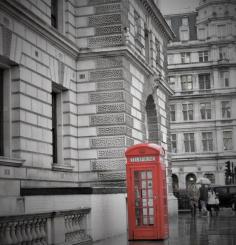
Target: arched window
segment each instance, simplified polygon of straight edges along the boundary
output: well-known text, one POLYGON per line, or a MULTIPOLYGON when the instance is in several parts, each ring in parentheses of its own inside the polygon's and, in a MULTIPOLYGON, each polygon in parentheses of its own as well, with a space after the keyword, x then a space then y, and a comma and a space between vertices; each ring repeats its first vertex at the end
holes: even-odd
POLYGON ((196 178, 195 174, 191 173, 190 173, 186 175, 186 190, 187 188, 189 185, 189 184, 194 183, 196 183, 196 178))
POLYGON ((148 141, 159 144, 161 140, 159 133, 158 132, 158 124, 156 108, 153 97, 152 95, 149 95, 146 102, 146 107, 147 121, 148 141))

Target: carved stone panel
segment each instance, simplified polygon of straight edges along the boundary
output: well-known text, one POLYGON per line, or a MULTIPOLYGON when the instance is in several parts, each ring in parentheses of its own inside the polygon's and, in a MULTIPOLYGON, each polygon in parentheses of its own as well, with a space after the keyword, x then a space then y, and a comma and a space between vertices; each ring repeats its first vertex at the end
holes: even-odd
POLYGON ((97 105, 97 113, 108 113, 121 112, 125 112, 125 104, 123 103, 116 103, 114 104, 103 104, 97 105))
POLYGON ((123 87, 123 81, 104 81, 102 82, 98 82, 96 83, 97 89, 97 91, 112 90, 121 90, 123 87))
POLYGON ((120 0, 89 0, 89 5, 92 5, 105 4, 118 3, 122 1, 120 0))
POLYGON ((103 136, 118 135, 125 135, 126 133, 126 126, 110 126, 108 127, 99 127, 97 130, 99 136, 103 136))
POLYGON ((114 137, 99 137, 91 139, 90 142, 91 148, 103 148, 120 147, 125 146, 125 136, 116 136, 114 137))
POLYGON ((112 70, 100 70, 91 72, 90 75, 91 80, 97 81, 98 80, 104 80, 113 79, 111 78, 116 79, 122 79, 123 77, 123 70, 121 69, 114 69, 112 70))
POLYGON ((107 181, 112 180, 110 181, 119 180, 125 180, 126 178, 126 172, 124 171, 122 172, 102 172, 98 174, 98 179, 100 180, 107 181))
POLYGON ((126 162, 124 158, 120 159, 110 159, 96 160, 92 160, 91 162, 92 166, 92 170, 97 170, 95 171, 102 170, 118 170, 125 169, 125 166, 126 162))
POLYGON ((97 58, 96 63, 96 67, 100 69, 103 68, 120 67, 122 66, 122 57, 118 56, 119 57, 115 56, 110 56, 112 57, 101 57, 97 58))
POLYGON ((91 93, 90 96, 90 103, 95 103, 95 104, 99 103, 116 102, 120 102, 124 101, 124 95, 122 91, 118 91, 120 92, 115 92, 99 93, 91 93))
POLYGON ((94 126, 99 125, 109 125, 124 124, 125 120, 125 116, 124 113, 117 113, 117 114, 93 115, 91 117, 90 121, 90 125, 94 126))
POLYGON ((88 46, 89 48, 93 48, 110 47, 119 46, 123 44, 122 35, 114 35, 112 36, 106 36, 94 37, 88 38, 88 46))
POLYGON ((121 9, 119 2, 118 4, 114 4, 114 3, 112 4, 99 6, 95 7, 95 13, 97 14, 108 13, 115 12, 119 12, 121 9))
POLYGON ((92 26, 99 26, 106 25, 117 24, 121 23, 121 14, 119 13, 117 14, 101 15, 97 15, 89 16, 89 25, 92 26))
POLYGON ((126 156, 124 155, 125 149, 123 148, 119 148, 121 149, 101 149, 97 151, 98 153, 98 157, 99 159, 103 158, 101 159, 108 158, 123 158, 126 156))
POLYGON ((122 30, 122 26, 120 25, 115 25, 111 26, 107 26, 97 27, 95 31, 95 34, 96 36, 105 35, 117 34, 121 34, 122 30))

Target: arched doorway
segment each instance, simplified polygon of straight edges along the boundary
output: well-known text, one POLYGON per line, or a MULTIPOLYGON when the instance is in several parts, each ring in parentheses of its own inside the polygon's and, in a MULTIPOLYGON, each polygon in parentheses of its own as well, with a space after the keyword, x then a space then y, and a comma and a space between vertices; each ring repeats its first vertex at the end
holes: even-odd
POLYGON ((149 95, 146 102, 146 106, 147 124, 147 138, 149 142, 155 143, 159 144, 161 140, 160 141, 160 136, 158 132, 158 121, 157 117, 156 106, 152 95, 149 95))
POLYGON ((186 180, 185 178, 186 182, 186 190, 191 183, 196 183, 196 178, 195 174, 191 173, 190 173, 186 175, 186 180))
POLYGON ((176 174, 172 174, 172 183, 173 193, 174 193, 178 192, 179 188, 179 183, 178 176, 176 174))

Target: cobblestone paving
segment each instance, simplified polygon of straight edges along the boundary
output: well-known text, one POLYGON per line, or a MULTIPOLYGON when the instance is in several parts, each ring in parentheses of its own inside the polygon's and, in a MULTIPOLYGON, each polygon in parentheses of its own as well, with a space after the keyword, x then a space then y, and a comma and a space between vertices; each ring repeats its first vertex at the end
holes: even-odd
POLYGON ((218 217, 202 217, 198 215, 193 219, 189 213, 180 213, 177 218, 170 219, 169 223, 170 233, 169 238, 163 241, 128 241, 127 234, 125 234, 108 239, 93 243, 96 245, 236 245, 236 213, 228 209, 222 209, 218 217))

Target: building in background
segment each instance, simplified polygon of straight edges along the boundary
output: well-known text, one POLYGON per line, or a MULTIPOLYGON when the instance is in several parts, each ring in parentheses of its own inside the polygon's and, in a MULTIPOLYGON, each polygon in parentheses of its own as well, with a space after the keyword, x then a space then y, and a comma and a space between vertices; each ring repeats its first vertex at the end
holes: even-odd
MULTIPOLYGON (((153 1, 141 0, 88 0, 48 1, 9 0, 0 2, 0 145, 0 185, 2 190, 0 198, 0 216, 10 214, 16 216, 1 218, 1 236, 8 244, 26 240, 40 240, 55 244, 65 242, 71 243, 80 239, 85 240, 91 238, 97 240, 126 231, 125 176, 125 159, 124 152, 127 147, 136 143, 148 141, 162 145, 167 152, 165 162, 168 177, 170 172, 168 145, 169 126, 168 111, 168 101, 171 91, 167 83, 167 43, 174 35, 153 1), (39 228, 42 232, 36 232, 33 238, 27 232, 28 227, 35 231, 39 228)), ((175 200, 170 195, 169 213, 174 212, 175 200)))
POLYGON ((210 179, 213 184, 227 184, 235 182, 236 152, 236 110, 234 109, 236 105, 236 48, 235 44, 236 38, 236 1, 223 1, 201 0, 195 11, 190 13, 169 15, 165 16, 176 37, 172 43, 168 45, 168 54, 169 84, 174 91, 174 95, 171 99, 170 104, 171 136, 172 159, 174 188, 185 189, 189 182, 194 181, 198 178, 204 176, 210 179), (226 169, 229 161, 231 174, 225 175, 226 169))

